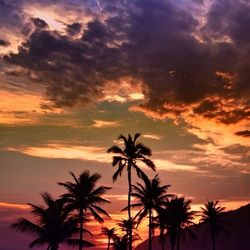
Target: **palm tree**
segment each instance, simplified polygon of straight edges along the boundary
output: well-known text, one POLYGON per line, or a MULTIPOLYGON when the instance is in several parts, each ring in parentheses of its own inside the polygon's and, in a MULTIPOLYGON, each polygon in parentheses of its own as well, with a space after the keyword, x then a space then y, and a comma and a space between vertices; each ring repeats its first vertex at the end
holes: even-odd
MULTIPOLYGON (((136 133, 133 138, 129 133, 127 138, 123 135, 118 136, 118 140, 123 140, 124 147, 120 148, 119 146, 115 145, 111 147, 106 151, 109 153, 114 153, 112 165, 119 167, 116 171, 113 176, 113 181, 117 180, 118 176, 120 176, 125 168, 127 169, 128 177, 128 219, 131 220, 131 200, 132 182, 131 169, 134 168, 139 178, 145 175, 145 174, 140 168, 137 164, 138 162, 142 162, 151 169, 155 171, 155 164, 147 157, 151 156, 151 150, 147 147, 141 143, 138 143, 137 140, 140 137, 141 133, 136 133)), ((129 250, 132 250, 132 229, 130 229, 129 234, 129 250)))
MULTIPOLYGON (((77 223, 77 218, 70 214, 66 208, 64 202, 60 199, 53 199, 50 194, 46 193, 41 194, 45 206, 40 206, 29 204, 31 207, 31 212, 34 216, 36 223, 24 218, 18 218, 16 222, 11 225, 16 231, 31 233, 37 238, 29 244, 30 248, 37 246, 48 245, 47 250, 58 250, 60 243, 66 243, 70 245, 75 245, 76 241, 70 237, 74 236, 78 232, 77 223)), ((95 245, 87 241, 84 241, 84 244, 88 246, 93 246, 95 245)))
POLYGON ((157 216, 154 219, 153 223, 153 227, 158 228, 159 228, 160 232, 159 239, 161 243, 161 246, 162 250, 164 250, 165 242, 165 241, 167 234, 169 224, 169 220, 167 210, 165 206, 163 207, 158 208, 157 212, 157 216))
POLYGON ((110 229, 106 227, 103 227, 102 229, 102 233, 100 233, 108 237, 108 241, 107 250, 111 249, 110 248, 111 239, 114 239, 115 238, 115 234, 116 228, 112 228, 110 229))
POLYGON ((100 186, 96 188, 96 183, 102 176, 96 173, 91 175, 89 171, 85 170, 80 174, 78 178, 71 171, 70 173, 74 180, 74 182, 57 183, 66 188, 68 192, 61 196, 67 204, 67 208, 72 211, 76 211, 80 223, 79 238, 79 250, 83 250, 83 233, 84 215, 85 217, 88 210, 90 213, 98 222, 103 223, 104 221, 100 214, 104 215, 109 217, 108 213, 98 205, 100 205, 110 202, 102 197, 105 192, 111 188, 104 186, 100 186))
POLYGON ((141 239, 139 235, 136 231, 137 231, 137 220, 136 222, 135 217, 132 217, 131 220, 127 219, 123 219, 118 223, 116 224, 118 225, 120 230, 127 236, 127 240, 129 237, 129 232, 132 231, 132 241, 135 241, 141 239))
POLYGON ((160 180, 157 174, 151 181, 146 175, 143 176, 144 186, 138 182, 137 185, 138 186, 132 185, 133 191, 130 196, 137 198, 137 203, 132 204, 130 207, 135 208, 139 207, 140 209, 136 215, 136 219, 138 216, 138 225, 148 214, 149 224, 149 242, 148 249, 151 250, 152 248, 152 232, 153 234, 152 227, 152 221, 153 211, 157 211, 162 207, 163 207, 167 200, 170 195, 166 194, 167 188, 171 185, 168 185, 160 186, 160 180))
MULTIPOLYGON (((168 232, 170 239, 170 241, 171 249, 174 250, 176 244, 177 246, 177 250, 181 249, 180 248, 180 235, 183 229, 189 226, 194 223, 192 221, 196 212, 192 211, 191 210, 191 200, 185 200, 185 197, 178 197, 176 196, 169 201, 166 206, 167 212, 168 222, 167 220, 168 226, 168 232)), ((194 239, 194 236, 192 232, 188 227, 187 229, 190 234, 194 239)))
POLYGON ((203 223, 207 224, 207 228, 205 232, 210 231, 212 246, 212 250, 215 250, 216 248, 216 238, 217 236, 221 231, 225 233, 228 233, 226 229, 223 225, 224 221, 222 219, 224 213, 225 207, 222 207, 218 205, 219 201, 207 201, 207 203, 203 206, 205 207, 201 207, 201 218, 200 222, 205 222, 203 223))
POLYGON ((127 236, 126 234, 121 236, 117 235, 114 238, 114 242, 112 244, 114 250, 127 250, 128 242, 128 234, 127 236))

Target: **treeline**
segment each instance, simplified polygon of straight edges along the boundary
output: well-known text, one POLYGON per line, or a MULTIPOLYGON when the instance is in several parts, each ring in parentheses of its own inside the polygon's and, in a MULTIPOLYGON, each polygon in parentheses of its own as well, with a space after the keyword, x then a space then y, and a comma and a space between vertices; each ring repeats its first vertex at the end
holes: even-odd
MULTIPOLYGON (((128 136, 121 135, 117 138, 122 141, 122 146, 114 145, 106 151, 113 154, 113 158, 112 165, 117 168, 113 176, 113 181, 116 181, 126 169, 128 181, 128 204, 122 211, 128 211, 128 218, 123 220, 117 224, 117 228, 102 228, 102 234, 106 235, 108 240, 107 249, 120 250, 132 250, 133 246, 133 242, 141 238, 136 232, 137 227, 144 219, 148 219, 148 249, 152 250, 152 236, 157 228, 159 231, 162 250, 166 248, 165 244, 168 238, 170 242, 171 250, 180 250, 180 239, 183 230, 193 224, 194 216, 200 215, 200 222, 206 223, 207 227, 206 231, 211 240, 211 249, 215 250, 216 237, 221 232, 226 230, 221 219, 225 208, 218 205, 218 201, 208 201, 201 209, 199 213, 191 210, 191 200, 171 194, 167 192, 170 185, 161 185, 160 177, 156 174, 153 179, 149 179, 137 163, 142 163, 154 172, 156 169, 154 162, 150 159, 151 151, 148 147, 137 141, 141 134, 137 133, 133 137, 129 134, 128 136), (133 185, 132 178, 132 171, 135 171, 142 183, 138 182, 133 185), (137 213, 132 217, 132 209, 137 213), (130 202, 133 196, 134 202, 130 202)), ((106 186, 98 186, 97 183, 102 177, 98 173, 91 174, 87 169, 77 176, 72 172, 70 172, 73 180, 57 183, 65 188, 65 193, 55 200, 49 193, 41 193, 44 205, 39 205, 29 204, 31 207, 31 212, 34 217, 33 221, 23 218, 18 218, 11 226, 17 231, 30 233, 34 235, 35 239, 30 243, 29 247, 46 245, 48 250, 57 250, 61 244, 67 244, 80 250, 86 247, 92 247, 96 246, 85 237, 88 233, 92 237, 92 233, 85 227, 85 223, 93 219, 103 224, 105 218, 110 218, 108 212, 104 210, 103 205, 110 202, 104 198, 105 193, 111 188, 106 186)), ((190 232, 191 237, 195 238, 195 232, 190 232)))

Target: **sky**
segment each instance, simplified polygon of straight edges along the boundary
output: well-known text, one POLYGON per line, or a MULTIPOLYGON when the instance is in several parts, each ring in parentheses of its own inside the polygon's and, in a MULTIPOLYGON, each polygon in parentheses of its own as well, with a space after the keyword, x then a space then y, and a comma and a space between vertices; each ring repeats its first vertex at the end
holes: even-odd
MULTIPOLYGON (((92 173, 98 172, 103 176, 98 184, 113 187, 105 196, 113 203, 106 206, 112 218, 103 224, 108 227, 113 226, 119 220, 128 216, 119 211, 126 205, 127 181, 125 174, 113 184, 112 177, 115 170, 111 165, 112 156, 106 153, 107 148, 117 143, 118 134, 141 133, 140 141, 151 148, 157 169, 156 173, 141 166, 152 179, 158 173, 162 184, 170 184, 169 193, 184 195, 193 201, 193 208, 198 208, 208 200, 218 200, 229 209, 234 209, 249 202, 250 192, 250 125, 250 83, 250 4, 248 0, 85 0, 0 0, 0 164, 1 168, 0 183, 0 248, 6 250, 25 250, 31 237, 11 231, 8 225, 21 215, 30 218, 28 203, 41 204, 40 193, 46 191, 57 197, 65 191, 56 183, 70 180, 69 170, 77 175, 87 168, 92 173)), ((101 226, 92 221, 88 226, 96 235, 94 241, 103 248, 104 237, 99 235, 101 226)), ((139 228, 141 236, 146 239, 146 222, 139 228)), ((139 181, 135 174, 132 182, 139 181)))

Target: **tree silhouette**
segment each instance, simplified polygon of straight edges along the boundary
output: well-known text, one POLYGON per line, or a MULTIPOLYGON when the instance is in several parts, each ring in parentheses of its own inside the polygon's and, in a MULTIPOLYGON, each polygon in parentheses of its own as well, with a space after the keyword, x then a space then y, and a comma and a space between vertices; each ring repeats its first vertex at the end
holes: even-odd
POLYGON ((132 231, 132 241, 135 241, 141 239, 138 233, 136 232, 137 222, 133 216, 131 219, 132 220, 127 219, 123 219, 118 223, 116 224, 118 225, 120 230, 124 233, 125 237, 126 235, 128 240, 129 237, 129 232, 132 231))
POLYGON ((223 223, 225 223, 222 218, 224 213, 225 207, 222 207, 218 205, 219 201, 207 201, 207 203, 203 206, 205 207, 201 207, 201 218, 200 222, 204 222, 207 226, 205 233, 210 232, 212 245, 212 250, 216 250, 216 238, 220 232, 229 233, 223 225, 223 223))
MULTIPOLYGON (((116 171, 113 176, 113 181, 117 180, 118 176, 121 176, 124 169, 127 168, 128 178, 128 219, 131 220, 131 207, 130 209, 131 202, 132 180, 131 171, 134 167, 139 178, 145 175, 144 173, 137 164, 139 162, 143 162, 147 166, 153 170, 155 170, 155 164, 147 157, 151 156, 151 150, 145 146, 141 143, 137 143, 137 139, 140 137, 140 133, 136 133, 133 138, 129 133, 127 138, 123 135, 119 135, 118 140, 123 140, 123 148, 118 147, 120 146, 115 145, 111 147, 106 151, 109 153, 114 153, 112 165, 119 167, 116 171)), ((130 229, 129 236, 129 250, 132 250, 132 232, 130 229)))
MULTIPOLYGON (((168 220, 167 218, 168 228, 168 232, 170 239, 170 241, 171 249, 174 250, 176 244, 178 250, 180 249, 180 237, 182 230, 183 229, 188 226, 194 223, 192 221, 194 218, 195 212, 191 210, 191 200, 185 200, 185 197, 177 197, 177 196, 173 198, 167 203, 166 209, 168 220)), ((193 238, 194 238, 192 231, 187 228, 188 231, 193 238)))
POLYGON ((114 250, 127 250, 128 242, 128 234, 127 236, 126 234, 121 236, 117 235, 114 238, 114 242, 112 244, 114 250))
POLYGON ((111 239, 115 240, 114 239, 116 235, 115 234, 116 228, 112 228, 110 229, 106 227, 103 227, 102 229, 102 233, 100 233, 108 237, 108 241, 107 250, 111 249, 110 248, 111 239))
MULTIPOLYGON (((48 245, 47 250, 58 250, 60 243, 66 243, 70 245, 74 245, 76 244, 75 240, 71 238, 78 232, 77 224, 78 222, 76 217, 72 216, 66 208, 64 202, 60 199, 53 199, 50 194, 46 193, 42 193, 41 196, 45 205, 36 206, 38 205, 29 204, 31 207, 31 213, 33 214, 36 224, 24 218, 18 218, 16 222, 11 225, 14 229, 21 232, 25 232, 33 234, 37 238, 29 244, 30 248, 37 246, 48 245)), ((83 241, 84 245, 89 246, 93 246, 95 245, 87 241, 83 241)))
POLYGON ((80 174, 78 178, 71 172, 70 173, 74 180, 74 182, 57 183, 66 188, 67 192, 61 196, 67 204, 67 209, 77 212, 77 216, 79 220, 80 225, 79 236, 79 250, 83 250, 83 230, 84 216, 86 216, 87 210, 97 221, 101 223, 104 221, 100 214, 104 215, 109 217, 108 213, 103 209, 99 206, 109 202, 109 201, 101 197, 105 192, 111 188, 105 186, 101 186, 96 188, 96 183, 102 176, 96 173, 91 175, 89 171, 85 170, 80 174))
POLYGON ((166 207, 165 206, 163 207, 158 208, 157 212, 157 216, 153 218, 153 227, 155 228, 159 228, 160 232, 159 239, 161 243, 161 246, 162 250, 164 250, 166 236, 167 236, 168 229, 169 223, 169 218, 166 207))
POLYGON ((158 211, 166 202, 168 200, 169 194, 166 194, 167 188, 171 185, 168 185, 160 186, 160 180, 157 174, 151 181, 146 175, 143 176, 144 186, 138 182, 137 185, 132 185, 133 191, 131 194, 131 196, 136 198, 137 202, 131 205, 132 208, 140 208, 140 209, 136 215, 136 218, 138 218, 138 225, 148 214, 149 224, 149 245, 148 249, 151 250, 152 248, 152 232, 153 234, 152 227, 152 221, 153 211, 158 211))

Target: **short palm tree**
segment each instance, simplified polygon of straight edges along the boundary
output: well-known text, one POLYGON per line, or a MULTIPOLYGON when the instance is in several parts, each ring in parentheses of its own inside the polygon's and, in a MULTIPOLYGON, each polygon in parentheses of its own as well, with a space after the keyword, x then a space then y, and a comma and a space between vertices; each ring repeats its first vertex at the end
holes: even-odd
POLYGON ((86 217, 86 212, 89 211, 90 213, 98 222, 103 223, 103 219, 100 214, 104 215, 109 217, 108 213, 103 209, 99 206, 101 205, 110 202, 102 197, 110 188, 105 186, 100 186, 96 188, 96 183, 102 176, 96 173, 91 175, 89 171, 85 170, 80 174, 78 178, 71 171, 70 173, 74 180, 74 182, 57 183, 61 185, 66 188, 67 192, 61 196, 67 204, 67 209, 71 210, 76 212, 79 220, 80 225, 79 236, 79 250, 83 250, 83 231, 84 217, 86 217))
POLYGON ((115 234, 116 228, 112 228, 110 229, 106 227, 103 227, 102 229, 102 233, 100 234, 107 236, 108 240, 107 250, 108 250, 110 249, 111 239, 114 239, 116 235, 115 234))
POLYGON ((165 248, 165 243, 168 230, 169 223, 169 219, 166 207, 165 206, 163 207, 158 208, 157 212, 157 216, 154 218, 153 219, 153 227, 155 228, 159 228, 160 232, 159 239, 161 243, 161 249, 164 250, 165 248))
MULTIPOLYGON (((72 216, 66 208, 64 202, 60 199, 53 199, 50 194, 46 193, 41 194, 45 206, 40 206, 29 204, 31 207, 31 212, 34 216, 36 223, 34 223, 24 218, 20 218, 14 223, 11 226, 18 231, 30 233, 34 235, 36 239, 30 243, 29 247, 41 246, 46 244, 48 250, 58 250, 60 243, 66 243, 71 245, 75 245, 75 240, 71 238, 78 232, 77 224, 78 222, 76 217, 72 216)), ((95 246, 91 243, 86 241, 83 243, 88 246, 95 246)))
MULTIPOLYGON (((183 229, 193 224, 194 224, 192 220, 194 219, 194 216, 196 212, 192 211, 191 210, 191 200, 185 200, 185 197, 177 197, 177 196, 173 198, 167 203, 166 210, 167 208, 167 214, 168 232, 170 239, 170 241, 171 249, 174 250, 176 244, 178 250, 180 249, 180 237, 182 230, 183 229)), ((194 238, 192 231, 187 228, 190 235, 194 238)))
MULTIPOLYGON (((140 133, 136 133, 133 138, 130 134, 126 137, 123 135, 119 135, 118 140, 123 140, 124 147, 122 148, 116 145, 111 147, 106 151, 109 153, 114 153, 112 165, 119 167, 116 171, 113 176, 113 181, 117 180, 118 176, 120 176, 125 168, 127 169, 128 179, 128 219, 131 220, 131 207, 130 209, 131 202, 132 180, 131 170, 134 168, 139 178, 145 175, 138 165, 138 162, 143 162, 147 166, 153 170, 155 170, 155 166, 153 162, 149 158, 151 155, 151 150, 147 147, 141 143, 138 143, 137 140, 140 136, 140 133)), ((129 250, 132 250, 132 232, 130 229, 129 236, 129 250)))
POLYGON ((225 207, 223 207, 219 206, 219 201, 207 201, 207 203, 203 206, 205 207, 201 207, 201 218, 200 222, 204 222, 207 226, 205 233, 210 232, 212 245, 212 250, 216 250, 216 238, 220 232, 228 233, 226 229, 223 224, 224 223, 225 223, 222 218, 224 213, 225 207))
POLYGON ((128 242, 128 235, 121 235, 123 236, 116 235, 114 238, 114 242, 112 244, 114 250, 127 250, 128 242))
POLYGON ((171 195, 167 194, 167 190, 170 185, 168 185, 160 186, 160 180, 157 174, 151 181, 145 174, 143 177, 144 185, 137 183, 137 185, 132 185, 133 191, 131 194, 131 196, 136 198, 137 202, 131 205, 132 208, 140 208, 140 209, 136 215, 136 218, 138 218, 138 225, 148 214, 149 224, 149 242, 148 249, 151 250, 152 248, 152 233, 153 235, 152 227, 153 219, 152 221, 153 211, 157 212, 161 207, 163 207, 166 202, 171 195))
POLYGON ((129 232, 132 231, 132 241, 135 241, 140 239, 139 233, 138 235, 136 228, 137 226, 137 220, 136 222, 135 217, 132 217, 131 220, 127 219, 123 219, 118 223, 116 224, 118 225, 120 230, 124 233, 125 237, 126 235, 128 240, 129 236, 129 232))

